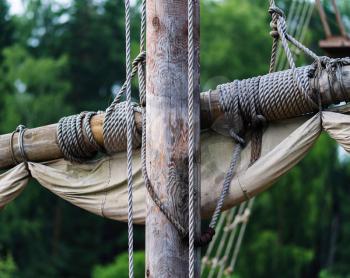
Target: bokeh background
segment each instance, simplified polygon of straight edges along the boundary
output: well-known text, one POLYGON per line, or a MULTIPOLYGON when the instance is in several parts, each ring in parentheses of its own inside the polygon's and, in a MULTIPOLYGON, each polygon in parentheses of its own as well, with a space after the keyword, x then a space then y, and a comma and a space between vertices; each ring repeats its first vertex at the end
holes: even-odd
MULTIPOLYGON (((19 123, 34 127, 56 122, 63 116, 85 110, 100 110, 106 108, 113 97, 113 91, 121 86, 125 77, 124 56, 124 1, 118 0, 0 0, 0 133, 12 132, 19 123)), ((322 136, 309 155, 271 189, 257 198, 233 277, 350 277, 350 160, 328 136, 322 136)), ((0 277, 92 277, 96 278, 127 277, 127 226, 90 214, 59 199, 33 181, 17 199, 0 213, 0 277)), ((268 8, 268 0, 201 0, 201 86, 203 90, 213 88, 219 83, 266 73, 268 69, 271 45, 268 8)), ((318 42, 324 35, 319 16, 315 10, 305 37, 305 44, 322 55, 322 50, 318 48, 318 42)), ((144 277, 144 227, 136 227, 135 238, 135 257, 136 277, 144 277)), ((132 48, 134 58, 138 50, 139 24, 139 3, 133 0, 132 21, 132 48)), ((350 0, 337 0, 338 5, 348 32, 350 32, 350 0)), ((330 19, 331 27, 335 30, 335 17, 329 1, 324 1, 326 12, 330 19)), ((291 0, 280 0, 278 4, 288 12, 291 0)), ((297 56, 298 65, 310 63, 302 56, 297 56)), ((133 92, 137 96, 137 87, 134 83, 133 92)))

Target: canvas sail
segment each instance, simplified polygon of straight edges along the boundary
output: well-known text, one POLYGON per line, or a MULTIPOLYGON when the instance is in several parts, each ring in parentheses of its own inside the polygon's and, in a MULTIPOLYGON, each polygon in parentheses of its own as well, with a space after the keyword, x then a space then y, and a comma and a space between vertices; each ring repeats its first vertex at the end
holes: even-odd
MULTIPOLYGON (((119 153, 112 156, 109 156, 82 164, 73 163, 63 159, 41 163, 28 162, 28 168, 23 163, 0 175, 0 208, 4 207, 22 192, 31 177, 35 179, 44 187, 56 195, 81 208, 98 215, 115 220, 122 221, 127 221, 127 182, 126 159, 125 153, 119 153)), ((250 143, 244 148, 237 171, 231 183, 230 190, 225 202, 224 208, 227 209, 254 196, 270 187, 275 181, 299 162, 307 153, 316 141, 322 130, 326 132, 342 146, 346 151, 350 152, 350 116, 345 114, 330 112, 322 112, 322 122, 318 113, 310 117, 302 117, 270 123, 263 134, 261 158, 248 168, 250 160, 250 143)), ((213 211, 221 191, 223 179, 230 161, 232 151, 235 146, 231 138, 214 131, 205 131, 201 137, 201 204, 203 217, 209 217, 213 211)), ((139 150, 134 155, 134 222, 142 225, 145 219, 146 205, 146 189, 143 183, 139 150)))

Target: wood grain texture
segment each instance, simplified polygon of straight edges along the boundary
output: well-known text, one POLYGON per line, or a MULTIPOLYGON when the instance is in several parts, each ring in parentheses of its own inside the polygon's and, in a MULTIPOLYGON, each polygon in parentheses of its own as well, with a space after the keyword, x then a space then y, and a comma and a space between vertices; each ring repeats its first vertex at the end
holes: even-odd
MULTIPOLYGON (((152 184, 167 207, 176 218, 181 222, 184 227, 188 228, 188 146, 187 59, 187 0, 148 0, 147 5, 147 96, 146 100, 147 106, 147 169, 152 184)), ((147 201, 146 226, 146 277, 188 277, 188 245, 180 237, 177 231, 148 196, 147 201)), ((195 86, 195 114, 196 168, 196 184, 198 187, 200 172, 199 140, 200 126, 200 107, 199 86, 195 86)), ((195 0, 196 14, 195 27, 196 63, 194 84, 199 84, 199 3, 195 0)), ((199 252, 197 252, 196 269, 196 277, 199 277, 199 252)), ((199 218, 199 201, 195 209, 199 218)), ((197 235, 199 235, 200 219, 197 224, 197 235)), ((197 196, 201 195, 197 187, 197 196)))

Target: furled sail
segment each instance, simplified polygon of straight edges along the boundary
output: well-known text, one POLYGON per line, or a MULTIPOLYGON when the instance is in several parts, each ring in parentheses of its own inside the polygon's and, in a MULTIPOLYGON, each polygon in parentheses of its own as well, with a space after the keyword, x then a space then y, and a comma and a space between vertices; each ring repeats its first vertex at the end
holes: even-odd
MULTIPOLYGON (((28 162, 27 166, 23 163, 0 175, 0 209, 5 206, 19 195, 26 186, 31 176, 43 186, 55 194, 69 202, 92 213, 115 220, 122 221, 127 221, 127 194, 126 157, 125 153, 118 153, 114 155, 82 164, 74 163, 61 159, 43 163, 28 162)), ((350 115, 332 112, 322 112, 322 121, 319 114, 309 117, 298 117, 293 119, 271 122, 263 133, 261 157, 253 165, 249 167, 251 148, 249 143, 243 150, 237 172, 231 183, 229 194, 224 205, 225 209, 232 207, 245 200, 254 196, 270 187, 275 181, 300 161, 307 153, 316 141, 322 130, 326 132, 342 146, 346 151, 350 152, 350 115)), ((203 217, 208 217, 214 209, 221 190, 221 186, 231 158, 231 152, 235 145, 230 138, 213 131, 205 131, 201 137, 201 171, 202 181, 201 204, 203 217)), ((135 223, 144 224, 146 209, 146 189, 143 184, 141 169, 140 156, 137 151, 134 155, 134 211, 135 223)))

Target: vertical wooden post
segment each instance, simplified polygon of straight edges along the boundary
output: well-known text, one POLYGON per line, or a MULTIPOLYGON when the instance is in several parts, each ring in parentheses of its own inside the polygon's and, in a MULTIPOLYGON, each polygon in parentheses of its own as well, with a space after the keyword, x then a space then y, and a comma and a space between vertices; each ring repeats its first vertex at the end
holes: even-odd
MULTIPOLYGON (((188 228, 188 114, 187 73, 188 65, 187 38, 188 34, 187 17, 187 0, 147 0, 147 99, 147 167, 150 180, 153 186, 168 209, 184 227, 188 228)), ((176 229, 148 196, 147 201, 146 230, 146 277, 188 277, 188 243, 182 240, 176 229)), ((194 27, 195 55, 195 107, 194 111, 196 151, 195 149, 196 197, 199 201, 195 206, 197 218, 196 231, 198 237, 200 233, 200 148, 199 144, 200 130, 199 63, 199 1, 195 0, 195 23, 194 27)), ((197 249, 197 254, 195 271, 196 277, 200 277, 200 251, 197 249)))

